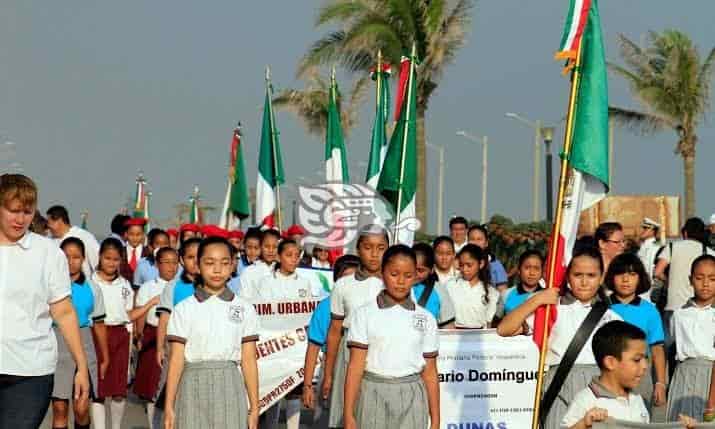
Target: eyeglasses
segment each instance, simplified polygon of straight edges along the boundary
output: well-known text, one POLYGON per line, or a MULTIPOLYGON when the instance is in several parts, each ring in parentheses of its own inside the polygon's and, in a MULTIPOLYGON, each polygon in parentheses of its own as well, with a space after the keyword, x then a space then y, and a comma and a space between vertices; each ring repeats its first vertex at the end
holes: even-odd
POLYGON ((619 245, 625 245, 626 243, 626 241, 624 240, 612 240, 608 239, 604 241, 619 245))

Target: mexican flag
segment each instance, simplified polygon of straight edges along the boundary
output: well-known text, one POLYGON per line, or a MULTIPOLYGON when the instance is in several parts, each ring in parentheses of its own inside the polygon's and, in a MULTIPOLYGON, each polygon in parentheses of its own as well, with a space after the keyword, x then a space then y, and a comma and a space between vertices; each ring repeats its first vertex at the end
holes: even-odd
POLYGON ((228 230, 240 229, 240 220, 244 219, 250 215, 249 198, 248 188, 246 179, 244 162, 241 144, 240 126, 234 129, 231 145, 229 177, 226 195, 220 221, 220 226, 228 230))
MULTIPOLYGON (((571 33, 579 34, 578 26, 582 27, 580 41, 581 60, 579 68, 574 70, 572 79, 578 78, 575 96, 575 107, 572 120, 572 143, 569 152, 569 167, 564 198, 562 202, 562 218, 560 230, 552 232, 552 244, 557 244, 554 283, 547 286, 558 287, 564 283, 565 270, 571 258, 581 212, 587 209, 606 196, 608 189, 608 102, 607 71, 600 25, 600 20, 596 0, 571 0, 570 16, 567 22, 562 43, 562 51, 573 49, 571 33), (576 24, 584 15, 588 20, 583 24, 576 24)), ((543 340, 544 312, 542 307, 536 314, 534 338, 538 345, 543 340)), ((555 320, 555 311, 551 311, 551 325, 555 320)))
POLYGON ((371 72, 371 77, 376 83, 376 107, 375 118, 372 131, 370 151, 366 179, 366 183, 373 188, 377 188, 379 177, 387 150, 387 122, 389 118, 390 91, 389 78, 391 71, 390 65, 379 62, 377 68, 371 72))
POLYGON ((340 183, 345 184, 349 183, 349 179, 348 166, 346 158, 346 151, 340 117, 340 114, 337 103, 338 91, 337 84, 335 80, 335 71, 333 70, 331 77, 326 134, 325 156, 326 174, 326 183, 340 183))
POLYGON ((390 140, 388 150, 384 161, 377 188, 378 192, 390 202, 395 212, 395 221, 398 225, 398 235, 392 239, 396 243, 411 245, 414 239, 414 231, 399 227, 406 220, 415 218, 415 199, 417 179, 417 161, 416 96, 415 55, 413 47, 413 54, 408 69, 406 92, 400 111, 400 116, 390 140))
POLYGON ((199 206, 199 198, 198 191, 196 190, 193 197, 190 198, 191 206, 189 216, 189 223, 194 224, 200 225, 203 223, 201 217, 201 212, 199 206))
POLYGON ((256 188, 256 221, 266 227, 276 227, 280 229, 275 214, 277 206, 277 195, 276 188, 285 182, 279 141, 272 106, 272 85, 267 81, 263 115, 261 139, 259 153, 258 174, 256 188))

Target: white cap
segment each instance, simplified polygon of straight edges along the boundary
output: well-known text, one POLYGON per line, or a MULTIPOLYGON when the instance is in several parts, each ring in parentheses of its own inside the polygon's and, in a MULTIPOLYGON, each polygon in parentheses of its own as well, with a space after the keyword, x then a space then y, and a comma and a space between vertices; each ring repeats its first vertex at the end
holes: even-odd
POLYGON ((660 229, 661 225, 657 222, 651 218, 645 217, 642 222, 641 225, 642 227, 655 228, 660 229))

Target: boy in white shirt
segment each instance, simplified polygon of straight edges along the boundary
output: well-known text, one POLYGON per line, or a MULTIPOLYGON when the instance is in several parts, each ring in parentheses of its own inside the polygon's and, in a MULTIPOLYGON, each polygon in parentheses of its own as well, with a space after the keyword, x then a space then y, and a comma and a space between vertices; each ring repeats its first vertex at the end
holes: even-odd
MULTIPOLYGON (((610 321, 597 330, 591 343, 594 355, 601 372, 600 376, 593 379, 589 386, 575 396, 561 422, 561 428, 576 429, 592 428, 593 423, 603 421, 610 417, 628 422, 649 423, 650 417, 642 397, 632 392, 637 387, 648 368, 646 349, 645 333, 634 325, 621 321, 610 321)), ((695 419, 681 415, 679 421, 687 428, 695 427, 695 419)))

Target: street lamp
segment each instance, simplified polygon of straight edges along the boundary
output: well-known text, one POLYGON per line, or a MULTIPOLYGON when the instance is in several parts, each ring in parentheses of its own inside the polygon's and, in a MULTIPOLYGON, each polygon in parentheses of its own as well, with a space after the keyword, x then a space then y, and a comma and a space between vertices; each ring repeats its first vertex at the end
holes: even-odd
POLYGON ((488 140, 487 136, 483 136, 480 138, 474 136, 462 130, 456 132, 455 134, 475 143, 480 143, 483 145, 482 162, 482 189, 481 212, 481 221, 483 224, 487 222, 487 193, 488 161, 488 140))
POLYGON ((441 236, 443 231, 443 206, 444 184, 444 167, 445 151, 444 146, 439 146, 432 144, 428 142, 425 142, 426 146, 433 149, 437 150, 439 154, 439 182, 438 186, 439 190, 438 196, 437 221, 438 224, 437 229, 437 234, 441 236))
POLYGON ((545 147, 546 179, 546 216, 549 223, 553 222, 553 180, 552 157, 551 142, 553 141, 554 127, 548 126, 550 127, 543 127, 541 131, 543 138, 545 147))
POLYGON ((535 222, 539 220, 539 178, 540 174, 539 167, 539 148, 541 143, 542 125, 541 120, 531 121, 513 112, 507 112, 505 116, 523 123, 533 128, 535 132, 534 143, 533 169, 532 188, 533 199, 532 204, 532 220, 535 222))

